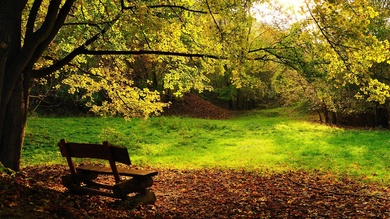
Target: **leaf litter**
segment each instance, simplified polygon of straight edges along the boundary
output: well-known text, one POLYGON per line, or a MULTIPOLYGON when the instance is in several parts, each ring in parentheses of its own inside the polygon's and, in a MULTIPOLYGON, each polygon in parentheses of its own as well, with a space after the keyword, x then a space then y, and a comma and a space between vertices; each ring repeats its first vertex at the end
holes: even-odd
MULTIPOLYGON (((298 171, 281 174, 266 174, 253 171, 210 169, 191 170, 157 169, 159 173, 154 179, 153 190, 158 198, 155 205, 133 206, 126 201, 100 196, 70 194, 61 184, 61 176, 68 174, 68 168, 62 164, 52 166, 31 166, 25 168, 13 175, 0 174, 0 218, 313 218, 390 218, 390 189, 385 186, 351 179, 347 177, 339 178, 326 173, 298 171)), ((108 183, 114 183, 112 178, 103 178, 108 183)))

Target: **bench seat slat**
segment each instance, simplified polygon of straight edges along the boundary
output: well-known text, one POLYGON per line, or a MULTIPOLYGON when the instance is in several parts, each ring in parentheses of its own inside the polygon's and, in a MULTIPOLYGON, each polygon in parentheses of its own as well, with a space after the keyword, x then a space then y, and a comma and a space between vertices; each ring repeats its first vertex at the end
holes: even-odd
MULTIPOLYGON (((117 168, 120 175, 136 177, 143 176, 141 177, 148 176, 154 176, 158 174, 158 172, 156 171, 139 170, 135 169, 130 169, 118 167, 117 168)), ((112 174, 112 171, 110 167, 104 167, 92 165, 84 165, 76 168, 78 172, 79 171, 87 171, 94 172, 102 174, 112 174)))

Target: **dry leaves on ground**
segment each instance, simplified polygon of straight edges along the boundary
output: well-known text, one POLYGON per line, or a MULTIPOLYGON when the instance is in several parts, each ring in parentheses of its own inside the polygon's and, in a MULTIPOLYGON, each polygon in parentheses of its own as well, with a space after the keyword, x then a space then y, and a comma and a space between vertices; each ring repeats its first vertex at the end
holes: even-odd
POLYGON ((309 174, 302 171, 283 174, 262 174, 254 172, 207 169, 182 171, 167 169, 159 169, 159 175, 155 177, 153 189, 157 196, 157 202, 153 205, 133 207, 125 201, 100 196, 76 195, 69 193, 60 183, 62 176, 68 173, 68 169, 60 164, 53 166, 37 166, 25 168, 14 176, 2 174, 0 178, 0 218, 297 218, 390 218, 390 200, 389 189, 374 185, 370 185, 348 179, 338 179, 328 174, 313 173, 309 174))

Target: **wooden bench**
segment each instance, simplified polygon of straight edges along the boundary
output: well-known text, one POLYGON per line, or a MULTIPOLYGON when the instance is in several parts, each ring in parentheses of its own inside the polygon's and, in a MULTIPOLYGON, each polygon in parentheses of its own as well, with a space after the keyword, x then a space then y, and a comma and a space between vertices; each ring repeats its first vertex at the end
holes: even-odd
POLYGON ((60 139, 59 146, 62 156, 66 158, 70 169, 71 174, 62 177, 62 184, 70 190, 80 193, 87 193, 107 196, 115 198, 127 198, 129 193, 136 193, 136 195, 130 198, 137 204, 152 204, 155 202, 156 198, 155 194, 149 189, 153 184, 152 177, 159 173, 155 171, 149 171, 117 167, 116 162, 122 163, 127 165, 131 165, 130 157, 126 148, 119 147, 111 145, 106 141, 101 144, 67 143, 64 139, 60 139), (107 160, 110 167, 93 165, 87 165, 75 166, 72 158, 87 158, 107 160), (96 182, 99 175, 112 175, 115 180, 115 185, 105 184, 96 182))

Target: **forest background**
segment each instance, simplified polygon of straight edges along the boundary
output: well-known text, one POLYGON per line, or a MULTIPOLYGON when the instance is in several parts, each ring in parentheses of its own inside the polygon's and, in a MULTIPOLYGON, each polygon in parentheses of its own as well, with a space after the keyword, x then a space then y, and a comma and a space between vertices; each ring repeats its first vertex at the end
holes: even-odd
POLYGON ((109 1, 52 1, 36 0, 23 3, 4 2, 2 25, 4 32, 0 41, 2 55, 1 60, 2 89, 0 131, 1 136, 0 159, 4 166, 19 170, 20 158, 28 112, 38 108, 61 113, 76 109, 77 113, 88 111, 101 116, 146 117, 157 115, 188 92, 200 92, 206 98, 232 109, 247 109, 291 104, 299 102, 310 110, 318 113, 321 121, 334 124, 388 127, 388 100, 389 96, 388 73, 389 48, 388 37, 388 3, 384 1, 306 1, 299 12, 303 17, 295 21, 284 8, 265 1, 182 1, 173 3, 162 1, 147 2, 109 1), (280 19, 270 21, 262 13, 270 11, 258 9, 266 2, 280 19))
MULTIPOLYGON (((221 217, 227 215, 234 217, 308 217, 389 217, 387 130, 365 131, 337 128, 293 120, 280 115, 295 114, 287 108, 257 111, 229 120, 202 120, 171 117, 155 118, 178 105, 200 101, 194 93, 226 109, 237 110, 272 108, 282 106, 299 106, 305 116, 314 112, 323 123, 340 125, 387 128, 389 124, 389 2, 382 0, 320 0, 306 1, 292 12, 272 1, 229 0, 201 1, 182 0, 173 2, 164 0, 147 1, 77 0, 32 0, 18 1, 6 0, 0 3, 0 161, 8 168, 19 171, 23 144, 25 145, 26 162, 47 162, 46 154, 56 163, 60 158, 56 145, 46 143, 59 140, 56 133, 76 131, 80 141, 88 140, 88 133, 103 134, 116 144, 123 140, 136 147, 131 149, 135 161, 139 163, 163 164, 181 164, 169 153, 184 154, 192 161, 208 152, 208 156, 192 168, 213 167, 208 158, 215 158, 215 164, 225 164, 229 169, 213 169, 181 170, 177 165, 172 169, 160 167, 154 188, 159 196, 157 205, 133 209, 125 202, 114 202, 105 198, 73 196, 65 192, 59 180, 68 170, 62 165, 24 167, 22 171, 16 172, 3 167, 0 181, 1 215, 5 217, 84 217, 105 218, 109 214, 121 217, 221 217), (281 175, 276 170, 261 172, 250 160, 286 171, 281 175), (230 157, 249 151, 248 156, 238 162, 230 157), (129 126, 137 127, 131 131, 139 131, 138 138, 131 138, 129 126), (327 164, 319 170, 311 165, 318 163, 327 164), (52 118, 47 115, 81 117, 52 118), (119 117, 133 120, 125 124, 119 117), (260 143, 264 147, 254 147, 253 141, 260 143), (240 140, 240 144, 231 143, 232 138, 240 140), (171 138, 166 137, 167 132, 173 133, 171 138), (103 119, 93 115, 112 117, 103 119), (162 143, 157 148, 153 141, 162 143), (197 139, 200 131, 205 135, 197 139), (98 120, 100 124, 90 128, 98 120), (261 153, 269 156, 253 156, 261 153), (259 139, 259 135, 269 138, 259 139), (210 133, 220 134, 211 137, 210 133), (143 120, 135 117, 150 118, 143 120)), ((188 166, 187 160, 183 158, 182 166, 188 166)))
MULTIPOLYGON (((387 61, 389 57, 388 42, 389 32, 388 17, 389 5, 384 1, 318 1, 302 3, 300 8, 288 8, 277 4, 245 1, 240 3, 230 3, 223 6, 232 8, 212 14, 197 8, 194 2, 184 10, 177 5, 173 8, 142 6, 131 8, 132 21, 120 22, 126 16, 114 18, 106 4, 96 8, 88 8, 92 5, 81 5, 79 20, 70 21, 65 27, 73 30, 60 32, 60 38, 68 40, 53 43, 48 54, 36 65, 47 66, 61 59, 61 55, 71 51, 85 38, 92 36, 99 29, 104 29, 103 38, 109 38, 110 42, 104 41, 94 44, 95 51, 84 51, 59 71, 34 81, 31 92, 31 111, 44 113, 73 114, 92 112, 99 115, 121 115, 127 117, 158 115, 173 102, 179 101, 184 94, 190 92, 200 92, 202 97, 222 107, 233 110, 276 107, 300 103, 310 111, 317 113, 321 121, 334 124, 379 127, 388 127, 389 67, 387 61), (100 24, 96 23, 96 17, 106 17, 107 21, 100 24)), ((220 7, 217 2, 208 7, 220 7)))

